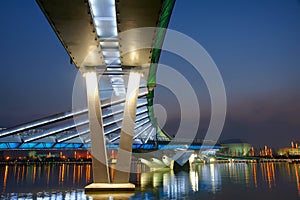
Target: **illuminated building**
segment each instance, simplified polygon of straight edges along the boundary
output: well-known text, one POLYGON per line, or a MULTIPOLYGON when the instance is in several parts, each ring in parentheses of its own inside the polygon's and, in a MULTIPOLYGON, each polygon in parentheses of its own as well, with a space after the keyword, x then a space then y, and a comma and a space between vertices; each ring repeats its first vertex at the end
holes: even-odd
POLYGON ((252 149, 252 145, 248 143, 242 141, 238 139, 234 139, 230 140, 227 140, 221 143, 221 146, 220 153, 233 156, 249 156, 252 154, 251 149, 252 149))
POLYGON ((285 155, 286 156, 290 155, 294 156, 298 155, 296 156, 300 155, 300 151, 298 147, 297 149, 293 148, 286 147, 284 148, 280 148, 277 153, 277 154, 281 156, 285 155))
POLYGON ((298 142, 292 141, 291 143, 291 147, 280 148, 277 153, 278 155, 283 156, 300 156, 300 151, 299 147, 298 142))

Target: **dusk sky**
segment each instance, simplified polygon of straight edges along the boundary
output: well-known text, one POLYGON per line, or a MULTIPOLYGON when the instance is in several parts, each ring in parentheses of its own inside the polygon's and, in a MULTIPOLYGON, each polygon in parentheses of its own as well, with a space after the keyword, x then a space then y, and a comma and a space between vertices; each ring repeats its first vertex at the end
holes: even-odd
MULTIPOLYGON (((221 139, 239 138, 253 144, 257 147, 267 144, 274 147, 289 146, 291 139, 300 141, 300 0, 197 0, 191 1, 177 0, 170 22, 169 28, 183 33, 194 39, 202 45, 214 60, 223 78, 227 94, 228 107, 227 116, 221 139)), ((0 107, 0 127, 9 127, 60 112, 71 110, 72 104, 72 89, 77 69, 70 64, 68 55, 44 16, 34 0, 10 0, 3 1, 0 10, 1 38, 1 61, 2 71, 0 75, 1 94, 0 107)), ((209 98, 207 90, 201 76, 196 75, 186 61, 167 52, 163 52, 160 62, 173 67, 186 76, 196 91, 202 112, 199 133, 199 138, 206 131, 209 118, 209 98)), ((176 130, 177 114, 175 101, 168 101, 172 94, 159 86, 156 91, 156 101, 169 108, 167 124, 165 128, 169 133, 176 130)))

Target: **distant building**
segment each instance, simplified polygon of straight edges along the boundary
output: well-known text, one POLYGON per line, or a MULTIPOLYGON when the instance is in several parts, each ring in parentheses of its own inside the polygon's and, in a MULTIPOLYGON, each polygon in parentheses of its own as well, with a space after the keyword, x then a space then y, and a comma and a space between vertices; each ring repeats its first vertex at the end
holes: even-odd
POLYGON ((295 156, 300 156, 300 149, 298 143, 299 142, 296 142, 292 141, 291 143, 291 147, 280 148, 277 153, 278 155, 283 156, 290 156, 288 155, 295 156))
POLYGON ((286 156, 291 155, 295 156, 295 155, 299 156, 300 154, 300 150, 299 148, 295 149, 297 148, 284 147, 286 148, 280 148, 277 153, 277 154, 281 156, 285 155, 286 156))
POLYGON ((222 142, 221 141, 221 146, 220 153, 227 155, 234 156, 251 156, 253 150, 252 145, 239 139, 233 139, 229 140, 226 140, 222 142))

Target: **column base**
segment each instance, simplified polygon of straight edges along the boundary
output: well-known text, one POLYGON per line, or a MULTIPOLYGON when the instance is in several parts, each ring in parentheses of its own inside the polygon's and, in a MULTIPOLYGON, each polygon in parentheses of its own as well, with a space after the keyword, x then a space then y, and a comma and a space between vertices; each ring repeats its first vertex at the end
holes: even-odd
POLYGON ((113 192, 117 192, 121 191, 123 192, 130 191, 134 191, 135 189, 135 185, 131 183, 91 183, 85 187, 85 192, 87 193, 102 192, 106 192, 108 191, 113 192))

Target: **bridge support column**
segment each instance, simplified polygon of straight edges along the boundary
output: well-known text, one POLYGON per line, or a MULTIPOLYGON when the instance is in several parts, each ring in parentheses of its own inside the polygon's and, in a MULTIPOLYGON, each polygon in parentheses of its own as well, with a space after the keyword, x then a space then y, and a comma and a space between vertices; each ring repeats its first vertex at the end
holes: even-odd
POLYGON ((109 173, 107 158, 106 147, 104 132, 100 99, 98 89, 98 82, 96 72, 88 72, 85 74, 86 78, 86 82, 88 106, 88 111, 90 131, 93 174, 94 183, 91 184, 85 187, 85 193, 91 193, 102 191, 129 191, 135 189, 135 185, 128 182, 129 181, 132 147, 132 143, 134 128, 134 124, 136 116, 136 106, 137 102, 140 78, 140 74, 136 73, 130 73, 129 78, 124 113, 124 117, 121 131, 121 135, 118 154, 120 159, 117 164, 116 169, 124 169, 125 172, 116 170, 115 178, 115 182, 111 184, 109 173))
POLYGON ((105 141, 101 107, 100 99, 98 89, 98 81, 96 71, 93 71, 85 73, 86 83, 87 95, 88 109, 89 125, 90 129, 91 147, 92 162, 93 174, 93 179, 94 183, 110 183, 109 171, 108 166, 106 149, 106 145, 105 141))
POLYGON ((140 74, 136 72, 131 72, 129 75, 126 97, 124 112, 121 131, 120 135, 120 139, 118 153, 114 183, 128 183, 129 181, 131 165, 132 150, 132 146, 134 133, 134 127, 136 116, 136 109, 139 89, 140 79, 140 74))

